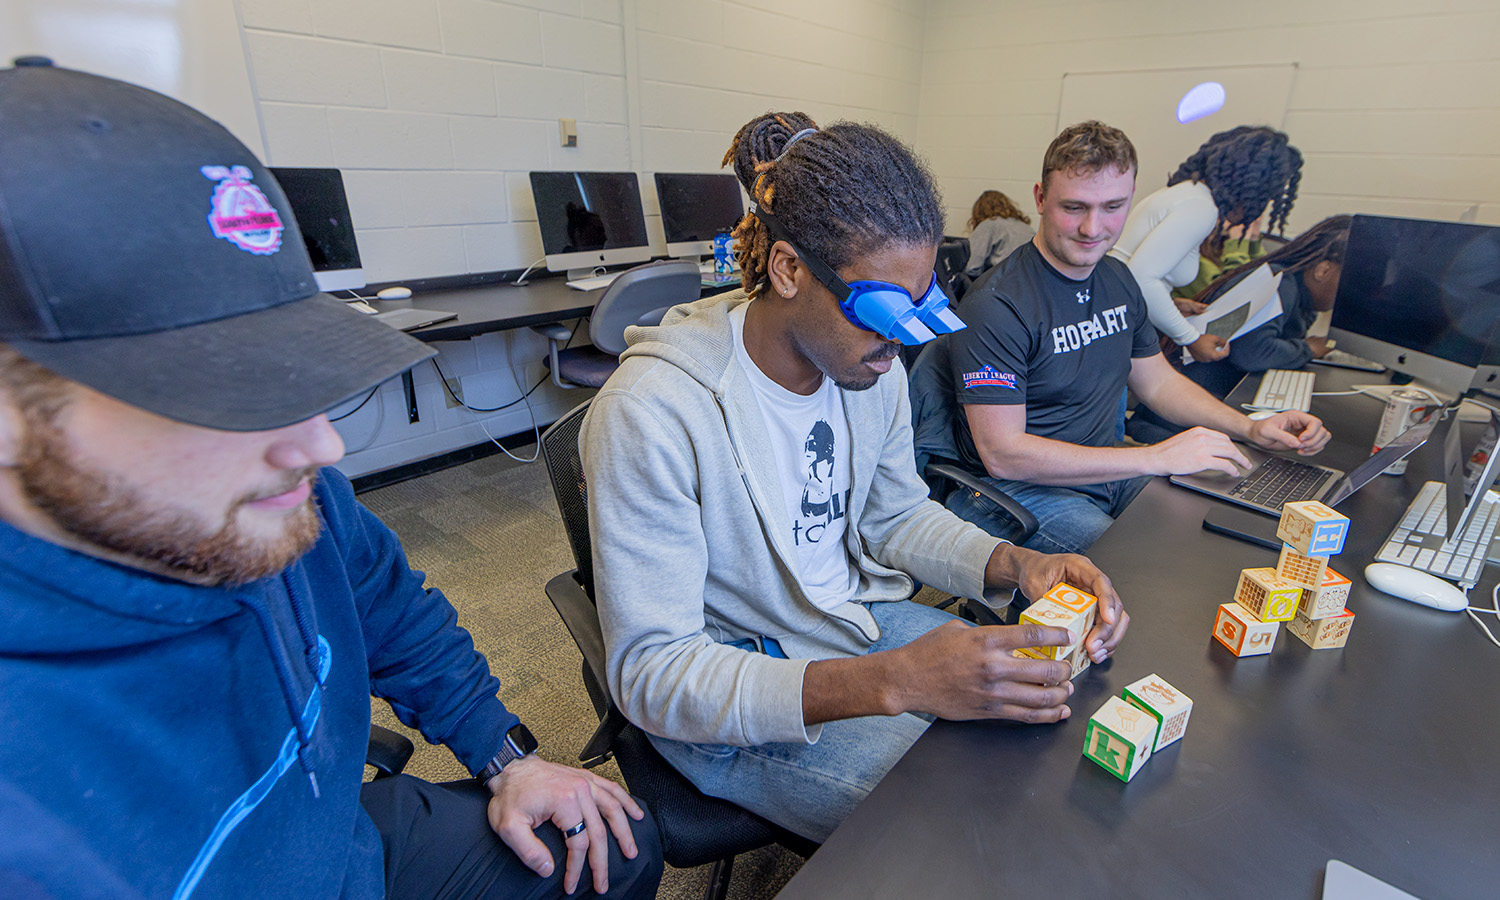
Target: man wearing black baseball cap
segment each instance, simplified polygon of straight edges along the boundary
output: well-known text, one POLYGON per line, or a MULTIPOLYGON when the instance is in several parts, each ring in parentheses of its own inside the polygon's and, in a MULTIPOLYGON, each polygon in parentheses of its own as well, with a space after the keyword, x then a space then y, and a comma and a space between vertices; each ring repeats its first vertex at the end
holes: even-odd
POLYGON ((25 59, 0 72, 0 620, 0 835, 0 897, 555 897, 582 885, 613 897, 653 897, 661 869, 658 835, 646 813, 614 782, 535 757, 536 740, 495 695, 497 683, 446 599, 409 568, 395 535, 355 501, 347 480, 331 467, 344 449, 324 412, 428 358, 429 348, 320 294, 285 198, 262 164, 220 125, 153 91, 25 59), (478 778, 470 784, 435 785, 402 776, 361 786, 371 694, 387 699, 403 720, 449 748, 478 778))

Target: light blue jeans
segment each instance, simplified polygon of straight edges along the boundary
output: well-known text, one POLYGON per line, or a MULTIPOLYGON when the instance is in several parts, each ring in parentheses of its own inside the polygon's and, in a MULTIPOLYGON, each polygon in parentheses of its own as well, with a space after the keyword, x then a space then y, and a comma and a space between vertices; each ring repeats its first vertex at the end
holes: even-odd
MULTIPOLYGON (((1151 475, 1100 484, 1072 487, 1045 486, 984 476, 982 480, 1004 491, 1034 515, 1040 524, 1037 532, 1023 545, 1027 548, 1049 553, 1083 553, 1095 542, 1148 483, 1151 475)), ((955 490, 947 497, 945 505, 958 516, 992 533, 998 533, 1003 524, 993 502, 968 490, 955 490)))
MULTIPOLYGON (((703 793, 730 801, 811 840, 823 842, 926 730, 930 721, 916 715, 904 714, 894 717, 865 717, 825 723, 816 744, 776 743, 750 747, 680 742, 651 735, 650 741, 662 755, 703 793)), ((867 603, 883 634, 869 653, 901 646, 956 617, 948 613, 913 601, 867 603)), ((738 643, 754 648, 750 641, 738 643)))

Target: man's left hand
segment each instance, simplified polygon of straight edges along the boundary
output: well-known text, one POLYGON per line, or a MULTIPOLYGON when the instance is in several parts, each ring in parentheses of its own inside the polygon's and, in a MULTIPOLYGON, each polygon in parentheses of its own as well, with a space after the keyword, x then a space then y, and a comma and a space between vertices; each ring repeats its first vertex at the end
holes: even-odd
POLYGON ((1017 547, 1012 550, 1019 555, 1019 587, 1028 598, 1039 598, 1058 584, 1065 582, 1096 597, 1098 611, 1094 628, 1084 641, 1092 662, 1101 663, 1111 656, 1128 628, 1130 618, 1108 577, 1087 558, 1076 554, 1046 554, 1017 547))
POLYGON ((1248 439, 1261 448, 1269 450, 1294 449, 1301 455, 1306 456, 1315 454, 1322 450, 1332 436, 1318 418, 1302 411, 1293 410, 1282 412, 1262 420, 1252 420, 1247 433, 1248 439))
POLYGON ((545 845, 533 832, 549 820, 563 832, 582 822, 585 830, 566 839, 567 857, 563 887, 572 895, 579 881, 586 855, 592 872, 594 890, 601 895, 608 891, 608 835, 612 831, 625 857, 632 859, 638 854, 629 819, 641 820, 645 813, 620 785, 585 770, 552 763, 531 755, 511 763, 488 783, 494 795, 488 806, 488 819, 494 831, 528 867, 544 878, 551 875, 555 864, 545 845))

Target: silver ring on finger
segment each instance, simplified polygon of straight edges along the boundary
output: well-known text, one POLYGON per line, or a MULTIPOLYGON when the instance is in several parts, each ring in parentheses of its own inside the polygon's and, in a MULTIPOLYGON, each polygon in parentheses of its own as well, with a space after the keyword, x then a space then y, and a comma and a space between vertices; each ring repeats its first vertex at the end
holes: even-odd
POLYGON ((586 828, 586 822, 581 821, 574 826, 563 831, 564 838, 571 838, 584 832, 586 828))

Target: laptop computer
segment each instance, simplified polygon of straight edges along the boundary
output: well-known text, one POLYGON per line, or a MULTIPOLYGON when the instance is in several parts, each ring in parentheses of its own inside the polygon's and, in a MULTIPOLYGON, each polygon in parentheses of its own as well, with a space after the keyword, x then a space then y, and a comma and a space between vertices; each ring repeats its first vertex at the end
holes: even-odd
POLYGON ((1390 465, 1412 453, 1429 438, 1438 419, 1434 416, 1410 428, 1347 474, 1338 469, 1274 456, 1259 449, 1236 444, 1252 463, 1252 471, 1235 477, 1218 471, 1172 476, 1170 482, 1273 516, 1280 516, 1283 503, 1307 500, 1318 500, 1330 506, 1337 504, 1373 480, 1390 465))
POLYGON ((459 313, 411 307, 404 307, 375 314, 374 318, 389 326, 402 331, 409 331, 457 318, 459 313))
POLYGON ((1322 900, 1419 900, 1415 896, 1392 886, 1364 872, 1338 860, 1329 860, 1326 866, 1322 900))

